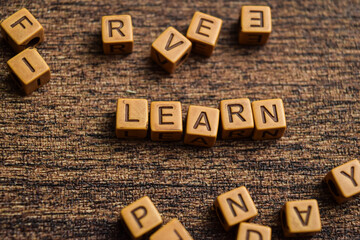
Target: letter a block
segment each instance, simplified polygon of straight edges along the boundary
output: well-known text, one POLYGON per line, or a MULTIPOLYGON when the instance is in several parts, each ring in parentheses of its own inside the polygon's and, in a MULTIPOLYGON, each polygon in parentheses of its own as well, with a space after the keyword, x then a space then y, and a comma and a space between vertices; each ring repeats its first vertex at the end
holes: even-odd
POLYGON ((157 227, 163 223, 163 221, 158 211, 152 202, 149 197, 145 196, 129 205, 121 210, 120 214, 121 216, 121 220, 124 226, 134 240, 140 239, 154 231, 157 227))
POLYGON ((338 203, 341 203, 360 193, 360 164, 358 160, 352 160, 331 170, 324 179, 325 183, 327 183, 328 187, 334 198, 338 203))
POLYGON ((319 210, 317 201, 313 199, 309 200, 293 201, 286 202, 284 206, 281 211, 281 218, 282 226, 284 233, 285 237, 309 236, 321 231, 321 223, 319 210))
POLYGON ((119 138, 145 138, 147 134, 148 124, 148 104, 147 100, 143 99, 118 99, 117 107, 116 120, 116 136, 119 138))
POLYGON ((255 124, 255 128, 252 139, 256 140, 271 139, 278 138, 282 137, 285 131, 286 127, 286 121, 284 108, 282 99, 271 99, 267 100, 256 101, 252 102, 252 108, 254 119, 255 124))
POLYGON ((169 73, 173 73, 188 57, 190 53, 192 44, 189 40, 174 28, 173 27, 169 27, 154 41, 151 47, 151 58, 169 73))
POLYGON ((254 129, 254 123, 252 110, 250 101, 247 97, 242 99, 224 100, 220 102, 220 112, 222 128, 222 138, 225 139, 242 138, 251 136, 254 129))
POLYGON ((240 21, 239 42, 240 44, 255 45, 262 45, 266 43, 269 37, 272 30, 271 16, 271 12, 270 7, 266 6, 243 6, 241 10, 240 21))
POLYGON ((187 122, 186 131, 184 139, 184 143, 186 144, 198 146, 212 147, 215 144, 218 130, 219 120, 219 110, 215 108, 204 107, 200 106, 196 106, 190 105, 187 116, 187 122))
POLYGON ((34 47, 44 41, 44 30, 40 23, 36 19, 27 9, 23 8, 12 15, 3 21, 1 23, 1 32, 6 41, 7 41, 16 52, 20 52, 25 49, 29 47, 34 47))
POLYGON ((152 235, 150 236, 149 240, 193 240, 193 239, 183 225, 176 219, 172 219, 169 223, 162 227, 158 230, 152 235))
POLYGON ((195 13, 189 26, 186 37, 191 41, 193 45, 192 50, 193 52, 201 54, 208 57, 212 55, 214 49, 217 43, 221 28, 222 24, 222 20, 218 18, 199 12, 195 12, 195 13))
POLYGON ((214 207, 217 214, 221 223, 227 232, 233 227, 241 222, 248 221, 252 220, 258 213, 254 203, 247 189, 243 186, 238 188, 237 188, 223 194, 217 197, 214 203, 214 207))
POLYGON ((247 223, 243 222, 241 223, 238 231, 237 240, 271 240, 271 232, 272 232, 271 228, 266 226, 251 223, 247 223))

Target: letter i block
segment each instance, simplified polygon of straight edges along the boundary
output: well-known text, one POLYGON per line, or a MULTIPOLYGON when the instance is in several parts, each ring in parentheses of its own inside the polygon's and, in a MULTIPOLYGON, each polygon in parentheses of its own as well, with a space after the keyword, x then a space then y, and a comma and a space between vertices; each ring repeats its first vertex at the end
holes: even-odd
POLYGON ((286 121, 284 108, 282 99, 272 99, 266 100, 256 101, 252 102, 252 108, 255 125, 255 128, 252 139, 256 140, 271 139, 278 138, 282 137, 285 131, 286 127, 286 121))
POLYGON ((151 102, 150 118, 151 136, 151 140, 156 141, 177 141, 181 140, 183 132, 182 115, 181 103, 174 101, 161 101, 157 102, 151 102))
POLYGON ((158 230, 152 235, 150 236, 149 240, 193 240, 193 239, 183 225, 176 219, 172 219, 169 223, 162 227, 158 230))
POLYGON ((189 55, 191 50, 192 44, 189 40, 174 28, 173 27, 169 27, 154 41, 151 47, 151 58, 158 64, 171 74, 187 59, 189 55))
POLYGON ((239 228, 237 238, 237 240, 271 240, 271 235, 272 231, 270 227, 265 226, 251 223, 249 223, 241 222, 239 228))
POLYGON ((28 48, 10 59, 7 63, 10 73, 13 79, 21 90, 24 90, 25 94, 29 94, 46 83, 50 81, 50 68, 35 48, 28 48))
POLYGON ((117 107, 116 120, 116 136, 119 138, 145 138, 147 134, 148 126, 148 101, 144 99, 118 99, 117 107))
POLYGON ((192 50, 193 52, 201 54, 208 57, 212 55, 214 49, 217 43, 221 28, 222 24, 222 20, 218 18, 199 12, 195 12, 195 13, 189 26, 186 37, 191 41, 193 45, 192 50))
POLYGON ((163 223, 163 221, 158 211, 152 202, 149 197, 145 196, 129 205, 121 210, 120 214, 121 216, 121 220, 125 228, 133 239, 138 240, 136 239, 141 239, 146 236, 152 233, 158 227, 163 223))
POLYGON ((319 210, 317 201, 313 199, 308 200, 292 201, 286 202, 282 209, 280 214, 282 226, 285 237, 309 236, 321 231, 321 223, 319 210))
POLYGON ((222 128, 222 138, 225 139, 242 138, 251 136, 254 129, 254 123, 252 110, 250 101, 247 97, 242 99, 224 100, 220 102, 220 112, 222 128))
POLYGON ((339 203, 341 203, 360 193, 360 164, 358 160, 352 160, 331 170, 324 179, 325 183, 328 185, 329 189, 335 200, 339 203))
POLYGON ((102 16, 102 34, 103 50, 105 54, 125 54, 133 52, 133 30, 131 16, 129 15, 115 15, 111 16, 102 16))
POLYGON ((27 9, 23 8, 12 15, 3 21, 1 23, 1 32, 6 41, 7 41, 16 52, 20 52, 25 49, 29 47, 34 47, 44 41, 44 30, 40 23, 36 19, 27 9))
POLYGON ((233 227, 241 222, 248 221, 252 220, 256 215, 257 217, 258 212, 252 199, 247 189, 243 186, 238 188, 237 188, 223 194, 217 197, 214 203, 214 207, 217 214, 221 223, 227 232, 233 227))
POLYGON ((272 30, 271 16, 271 12, 270 7, 266 6, 243 6, 241 10, 240 21, 239 42, 240 44, 255 45, 262 45, 266 43, 269 37, 272 30))
POLYGON ((215 144, 218 130, 219 120, 219 110, 215 108, 204 107, 200 106, 196 106, 190 105, 187 116, 187 123, 185 135, 184 139, 184 143, 186 144, 198 146, 212 147, 215 144))

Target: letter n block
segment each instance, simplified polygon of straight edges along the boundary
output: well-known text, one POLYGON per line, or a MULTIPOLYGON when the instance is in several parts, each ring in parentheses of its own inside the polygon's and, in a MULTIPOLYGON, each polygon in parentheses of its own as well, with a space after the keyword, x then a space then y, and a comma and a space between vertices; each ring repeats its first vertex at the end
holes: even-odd
POLYGON ((242 222, 239 227, 237 238, 237 240, 271 240, 271 235, 272 231, 270 227, 265 226, 257 224, 242 222))
POLYGON ((176 219, 172 219, 171 221, 162 227, 158 230, 152 235, 150 236, 149 240, 193 240, 193 239, 183 225, 176 219))
POLYGON ((144 138, 147 136, 148 124, 148 101, 144 99, 118 99, 117 107, 116 120, 116 136, 119 138, 144 138))
POLYGON ((16 52, 20 52, 25 49, 29 47, 34 47, 44 41, 44 30, 40 23, 36 19, 27 9, 23 8, 12 15, 3 21, 1 23, 1 32, 6 41, 7 41, 16 52))
POLYGON ((271 12, 270 7, 266 6, 243 6, 241 10, 240 20, 239 43, 249 45, 262 45, 266 43, 269 37, 272 30, 271 16, 271 12))
POLYGON ((210 57, 211 56, 216 45, 218 40, 222 24, 222 20, 218 18, 199 12, 195 12, 195 13, 189 26, 186 37, 191 41, 193 45, 192 50, 193 52, 201 54, 205 56, 210 57))
POLYGON ((125 228, 133 239, 137 240, 149 235, 158 227, 163 223, 163 221, 158 211, 152 202, 149 197, 146 196, 141 198, 122 209, 120 213, 122 222, 125 228))
POLYGON ((111 16, 102 16, 102 34, 103 50, 105 54, 125 54, 133 52, 133 30, 131 16, 129 15, 115 15, 111 16))
POLYGON ((214 203, 214 207, 217 214, 221 223, 227 232, 233 227, 241 222, 248 221, 252 220, 258 213, 254 203, 247 189, 243 186, 238 188, 237 188, 223 194, 217 197, 214 203))
POLYGON ((189 40, 174 28, 169 26, 152 44, 151 49, 151 58, 158 64, 168 72, 172 73, 187 59, 189 55, 191 50, 192 44, 189 40))
POLYGON ((242 138, 249 137, 252 135, 254 128, 254 123, 252 110, 250 101, 247 97, 242 99, 238 99, 224 100, 220 102, 220 112, 222 128, 222 138, 225 139, 242 138))
POLYGON ((219 110, 215 108, 204 107, 200 106, 196 106, 190 105, 187 115, 186 132, 185 131, 184 143, 186 144, 198 146, 212 147, 215 144, 218 131, 219 119, 219 110))
POLYGON ((272 99, 266 100, 256 101, 252 102, 252 108, 255 125, 255 128, 252 139, 256 140, 271 139, 278 138, 282 137, 285 131, 286 127, 286 121, 284 108, 282 99, 272 99))
POLYGON ((352 160, 331 170, 324 179, 325 183, 328 185, 329 189, 335 200, 339 203, 341 203, 360 193, 360 164, 358 160, 352 160))
POLYGON ((282 208, 280 216, 283 230, 285 237, 291 237, 310 236, 316 233, 321 231, 321 223, 319 210, 317 201, 313 199, 308 200, 290 201, 285 203, 284 207, 282 208))

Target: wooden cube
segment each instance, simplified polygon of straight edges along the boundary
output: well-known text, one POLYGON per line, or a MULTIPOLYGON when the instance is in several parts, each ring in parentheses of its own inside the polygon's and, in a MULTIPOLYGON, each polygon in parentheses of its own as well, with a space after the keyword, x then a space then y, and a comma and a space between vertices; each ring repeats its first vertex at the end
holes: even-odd
POLYGON ((133 42, 134 44, 133 35, 133 30, 131 16, 129 15, 114 15, 110 16, 102 16, 102 34, 103 50, 105 54, 127 54, 133 52, 133 42))
POLYGON ((226 231, 230 230, 233 227, 241 222, 248 221, 252 220, 258 213, 257 209, 247 189, 243 186, 232 190, 228 192, 224 193, 217 197, 214 203, 214 207, 217 214, 221 223, 226 231))
POLYGON ((150 234, 158 228, 163 222, 163 221, 158 211, 152 202, 149 197, 146 196, 141 198, 122 209, 120 213, 122 222, 125 228, 133 239, 141 239, 146 236, 150 234))
POLYGON ((360 164, 358 160, 352 160, 331 170, 324 179, 328 186, 330 191, 334 198, 338 203, 341 203, 360 193, 360 164))
POLYGON ((24 94, 29 94, 45 84, 50 81, 50 68, 35 48, 28 48, 10 59, 7 63, 10 73, 13 79, 20 89, 26 93, 24 94))
POLYGON ((286 127, 286 121, 284 108, 282 99, 271 99, 267 100, 256 101, 252 102, 252 108, 255 125, 255 129, 252 137, 254 140, 273 139, 282 137, 285 131, 286 127))
POLYGON ((269 37, 272 30, 271 13, 270 7, 266 6, 243 6, 241 10, 240 20, 239 41, 240 44, 253 45, 262 45, 266 43, 269 37))
POLYGON ((222 128, 222 139, 229 139, 249 137, 252 135, 254 128, 254 123, 252 110, 250 100, 247 98, 241 98, 243 99, 238 99, 224 100, 220 102, 220 112, 222 128))
POLYGON ((272 231, 270 227, 257 224, 242 222, 239 227, 237 238, 237 240, 271 240, 271 235, 272 231))
POLYGON ((6 41, 7 41, 16 52, 20 52, 25 49, 29 47, 34 47, 44 41, 44 30, 42 26, 28 10, 24 8, 18 11, 0 23, 1 28, 1 32, 6 41))
POLYGON ((222 20, 216 17, 211 16, 207 14, 196 11, 194 15, 188 29, 186 36, 193 44, 192 49, 193 52, 201 54, 208 57, 212 55, 214 49, 217 43, 222 25, 222 20))
POLYGON ((206 107, 190 105, 187 115, 186 132, 185 131, 184 143, 186 144, 198 146, 212 147, 215 144, 218 131, 219 119, 219 110, 215 108, 206 107))
POLYGON ((117 105, 116 122, 116 136, 119 138, 144 138, 147 136, 148 124, 148 101, 144 99, 118 99, 117 105))
POLYGON ((155 232, 154 234, 150 236, 149 240, 193 240, 193 239, 185 228, 179 221, 179 220, 175 218, 155 232))
POLYGON ((292 237, 309 236, 321 231, 321 223, 319 210, 317 200, 311 199, 310 200, 290 201, 285 203, 285 204, 281 211, 281 221, 283 230, 285 237, 292 237))
POLYGON ((156 101, 151 103, 150 118, 151 136, 151 140, 156 141, 177 141, 181 140, 183 132, 182 116, 182 112, 181 103, 176 101, 156 101))
POLYGON ((169 26, 152 44, 151 49, 151 58, 158 64, 168 72, 173 73, 181 64, 185 62, 189 55, 191 50, 192 44, 189 40, 174 28, 169 26))

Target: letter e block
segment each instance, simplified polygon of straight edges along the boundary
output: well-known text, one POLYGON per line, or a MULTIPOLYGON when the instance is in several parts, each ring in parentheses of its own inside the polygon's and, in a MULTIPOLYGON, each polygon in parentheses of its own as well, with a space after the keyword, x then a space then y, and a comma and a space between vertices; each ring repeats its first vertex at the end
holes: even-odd
POLYGON ((172 73, 187 59, 189 55, 191 50, 192 44, 189 40, 174 28, 169 26, 152 44, 151 49, 151 58, 158 64, 168 72, 172 73))
POLYGON ((217 214, 221 223, 227 232, 233 227, 241 222, 248 221, 252 220, 258 213, 254 203, 247 189, 243 186, 238 188, 237 188, 223 194, 217 197, 214 203, 214 207, 217 214))
POLYGON ((237 238, 237 240, 271 240, 271 235, 272 231, 270 227, 265 226, 257 224, 242 222, 239 227, 237 238))
POLYGON ((158 230, 152 235, 150 236, 149 240, 193 240, 193 239, 185 228, 178 220, 179 219, 172 219, 171 221, 162 227, 158 230))
POLYGON ((256 101, 252 102, 252 108, 255 125, 255 129, 252 137, 254 140, 273 139, 282 137, 285 131, 286 127, 286 121, 284 108, 282 99, 271 99, 267 100, 256 101))
POLYGON ((321 223, 319 210, 317 201, 313 199, 308 200, 290 201, 285 203, 284 207, 282 208, 280 216, 283 230, 285 237, 289 237, 310 236, 316 233, 321 231, 321 223))
POLYGON ((335 200, 339 203, 341 203, 360 193, 360 165, 359 161, 355 159, 337 167, 333 169, 328 173, 324 179, 325 183, 328 185, 329 189, 335 200))
POLYGON ((1 32, 6 41, 7 41, 16 52, 20 52, 25 49, 29 47, 34 47, 44 41, 44 30, 40 23, 36 19, 27 9, 23 8, 12 15, 3 21, 1 23, 1 32))
POLYGON ((271 12, 270 7, 266 6, 243 6, 241 10, 240 20, 239 43, 249 45, 262 45, 266 43, 269 37, 272 30, 271 16, 271 12))
POLYGON ((205 56, 210 57, 211 56, 216 45, 218 40, 222 24, 222 20, 218 18, 199 12, 195 12, 195 13, 189 26, 186 37, 191 41, 193 45, 192 50, 193 52, 201 54, 205 56))

